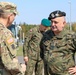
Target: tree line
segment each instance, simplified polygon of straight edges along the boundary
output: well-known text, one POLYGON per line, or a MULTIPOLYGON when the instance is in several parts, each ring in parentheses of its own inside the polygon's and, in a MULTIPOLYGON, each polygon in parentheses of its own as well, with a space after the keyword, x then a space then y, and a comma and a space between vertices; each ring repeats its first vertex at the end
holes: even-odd
MULTIPOLYGON (((19 25, 21 28, 21 30, 19 30, 18 35, 18 37, 22 39, 23 37, 25 38, 27 32, 32 28, 38 26, 36 24, 32 24, 20 23, 19 25), (24 32, 24 36, 23 35, 24 32)), ((73 22, 71 26, 72 31, 76 32, 76 22, 73 22)), ((66 29, 70 30, 70 23, 66 23, 67 25, 66 24, 66 29)))

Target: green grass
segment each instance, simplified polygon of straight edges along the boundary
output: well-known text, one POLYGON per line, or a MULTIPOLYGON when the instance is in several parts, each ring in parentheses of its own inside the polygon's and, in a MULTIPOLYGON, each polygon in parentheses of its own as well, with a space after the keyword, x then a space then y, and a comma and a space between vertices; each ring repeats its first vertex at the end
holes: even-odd
POLYGON ((19 50, 17 50, 17 56, 23 56, 23 46, 19 46, 19 50))

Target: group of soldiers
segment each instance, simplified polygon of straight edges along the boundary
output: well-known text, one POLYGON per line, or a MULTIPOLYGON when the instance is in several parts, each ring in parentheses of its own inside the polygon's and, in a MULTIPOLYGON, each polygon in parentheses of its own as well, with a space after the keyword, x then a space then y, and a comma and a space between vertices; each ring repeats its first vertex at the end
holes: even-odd
POLYGON ((18 47, 15 41, 15 39, 12 33, 7 27, 11 25, 14 20, 16 15, 18 14, 17 7, 15 4, 8 2, 0 2, 0 75, 32 75, 34 71, 35 73, 35 75, 42 75, 42 71, 44 68, 44 75, 76 75, 76 71, 75 60, 74 55, 75 57, 76 43, 76 33, 72 31, 70 31, 65 28, 66 26, 66 21, 65 19, 66 13, 59 10, 54 11, 50 13, 48 19, 42 19, 40 25, 35 27, 35 28, 29 30, 26 35, 25 37, 25 41, 23 45, 23 53, 25 64, 20 64, 18 61, 17 57, 17 53, 18 47), (48 31, 47 28, 50 27, 50 28, 48 31))

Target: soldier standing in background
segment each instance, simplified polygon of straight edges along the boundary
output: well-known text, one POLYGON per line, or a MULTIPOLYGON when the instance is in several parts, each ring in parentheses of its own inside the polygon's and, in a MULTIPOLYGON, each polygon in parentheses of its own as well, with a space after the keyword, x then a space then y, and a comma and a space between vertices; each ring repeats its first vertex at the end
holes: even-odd
POLYGON ((55 11, 54 11, 51 13, 50 14, 48 18, 50 21, 51 19, 52 24, 51 26, 51 30, 50 30, 46 32, 46 36, 44 36, 42 41, 41 44, 42 48, 44 51, 44 59, 47 63, 49 67, 49 69, 50 75, 76 75, 75 72, 71 72, 74 71, 75 67, 75 59, 74 57, 76 49, 76 33, 75 33, 72 31, 70 31, 65 28, 66 26, 66 21, 65 19, 66 13, 59 10, 55 11))
POLYGON ((0 2, 0 75, 25 75, 23 74, 25 70, 25 65, 19 63, 17 58, 16 55, 17 52, 16 52, 18 48, 17 47, 16 42, 15 44, 15 39, 11 31, 6 28, 11 25, 14 20, 16 15, 18 14, 17 9, 15 4, 8 2, 0 2))
POLYGON ((43 65, 44 67, 43 61, 40 56, 40 42, 45 31, 50 25, 51 27, 51 22, 47 19, 43 18, 45 19, 42 19, 41 24, 38 26, 37 26, 32 29, 30 29, 30 31, 26 34, 24 46, 23 48, 24 60, 27 65, 26 66, 26 70, 25 75, 32 75, 34 70, 35 74, 36 75, 42 75, 43 65))

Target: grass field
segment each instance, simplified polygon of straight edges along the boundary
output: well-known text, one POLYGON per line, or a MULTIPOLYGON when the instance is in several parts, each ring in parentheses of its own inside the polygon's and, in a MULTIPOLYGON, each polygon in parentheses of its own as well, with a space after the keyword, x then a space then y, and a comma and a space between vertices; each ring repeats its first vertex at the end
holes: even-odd
POLYGON ((23 46, 19 46, 19 50, 17 50, 17 56, 23 56, 23 46))

